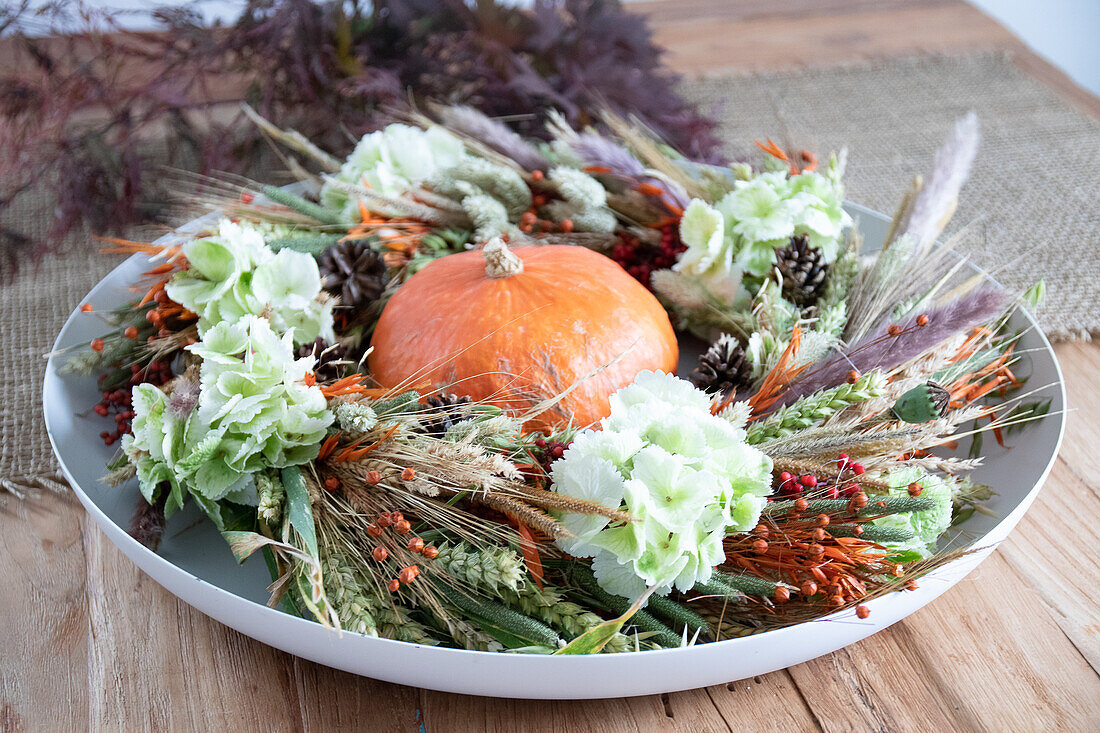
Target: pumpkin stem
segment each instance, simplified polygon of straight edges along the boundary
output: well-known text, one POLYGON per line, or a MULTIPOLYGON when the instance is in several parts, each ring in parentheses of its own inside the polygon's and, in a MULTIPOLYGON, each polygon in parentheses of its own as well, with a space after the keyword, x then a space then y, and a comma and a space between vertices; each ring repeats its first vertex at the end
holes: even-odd
POLYGON ((493 279, 503 278, 517 275, 523 272, 523 262, 517 255, 512 252, 500 237, 495 237, 483 246, 482 252, 486 265, 486 275, 493 279))

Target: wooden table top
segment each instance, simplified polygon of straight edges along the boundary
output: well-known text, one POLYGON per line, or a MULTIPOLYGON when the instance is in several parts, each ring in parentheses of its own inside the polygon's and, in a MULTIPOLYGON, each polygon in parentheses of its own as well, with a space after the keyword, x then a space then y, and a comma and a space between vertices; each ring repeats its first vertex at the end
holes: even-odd
MULTIPOLYGON (((45 495, 23 502, 9 502, 0 514, 0 574, 8 583, 0 598, 0 730, 233 730, 522 731, 924 730, 1100 730, 1100 569, 1088 554, 1100 538, 1091 519, 1100 517, 1100 388, 1094 386, 1100 343, 1058 344, 1071 410, 1062 453, 1035 504, 1006 542, 970 576, 918 613, 875 636, 830 655, 768 675, 693 691, 626 699, 576 702, 516 701, 471 697, 403 687, 335 671, 269 648, 202 616, 144 575, 105 538, 72 495, 45 495)), ((743 0, 661 0, 637 6, 652 22, 673 66, 689 74, 813 65, 932 52, 1014 49, 1020 66, 1084 109, 1100 116, 1100 103, 1028 51, 1005 29, 959 0, 788 0, 778 4, 743 0)))

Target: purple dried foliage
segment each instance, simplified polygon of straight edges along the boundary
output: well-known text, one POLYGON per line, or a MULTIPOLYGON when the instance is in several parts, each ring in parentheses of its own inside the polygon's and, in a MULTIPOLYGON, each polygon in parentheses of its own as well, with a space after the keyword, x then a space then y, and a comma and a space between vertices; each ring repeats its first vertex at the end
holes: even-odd
MULTIPOLYGON (((280 125, 297 129, 337 155, 351 148, 347 133, 361 134, 385 122, 384 111, 405 105, 410 97, 471 106, 491 117, 514 117, 517 133, 544 136, 545 110, 556 109, 575 127, 592 122, 591 112, 601 106, 636 116, 690 157, 707 160, 718 150, 713 121, 702 116, 675 92, 676 76, 665 69, 644 20, 609 0, 539 0, 531 11, 503 6, 488 0, 471 5, 461 0, 379 0, 375 1, 250 0, 234 25, 210 27, 188 8, 150 11, 157 32, 123 32, 111 14, 92 10, 80 0, 70 0, 35 11, 26 4, 0 10, 0 28, 8 28, 7 42, 19 52, 20 63, 0 73, 0 181, 0 216, 47 173, 61 176, 50 242, 85 222, 98 231, 117 231, 134 222, 155 221, 164 210, 156 164, 246 173, 263 144, 259 133, 242 120, 211 126, 209 108, 241 95, 262 114, 280 125), (151 159, 142 142, 166 129, 175 137, 166 157, 151 159), (41 39, 53 24, 71 28, 76 22, 95 32, 41 39), (94 111, 96 123, 78 125, 94 111)), ((0 226, 4 242, 21 236, 0 226)))
POLYGON ((924 311, 929 320, 923 327, 916 324, 919 314, 914 314, 897 324, 902 330, 897 336, 890 336, 886 325, 845 350, 843 354, 822 362, 790 385, 774 407, 781 407, 822 389, 827 389, 842 383, 851 370, 863 373, 876 369, 889 370, 919 356, 955 334, 986 323, 1004 311, 1011 298, 1001 288, 982 286, 948 303, 924 311))

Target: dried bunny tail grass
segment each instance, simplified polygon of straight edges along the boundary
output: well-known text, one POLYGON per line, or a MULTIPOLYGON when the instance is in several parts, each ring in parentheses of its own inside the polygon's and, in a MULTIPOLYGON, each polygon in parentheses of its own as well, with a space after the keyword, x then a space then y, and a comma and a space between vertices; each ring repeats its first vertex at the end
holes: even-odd
POLYGON ((953 213, 961 187, 968 177, 980 143, 980 135, 977 114, 971 112, 958 120, 944 144, 935 154, 932 172, 925 178, 923 186, 915 198, 901 231, 916 242, 918 255, 932 246, 935 239, 953 213))

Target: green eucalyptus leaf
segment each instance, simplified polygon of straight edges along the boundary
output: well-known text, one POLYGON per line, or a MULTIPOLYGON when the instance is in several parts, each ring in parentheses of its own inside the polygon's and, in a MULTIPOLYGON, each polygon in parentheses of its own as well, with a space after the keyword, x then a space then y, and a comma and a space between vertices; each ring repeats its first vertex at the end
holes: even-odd
POLYGON ((314 558, 319 558, 319 551, 310 501, 307 487, 301 471, 298 467, 292 466, 281 470, 281 477, 287 496, 287 514, 290 524, 302 538, 306 548, 314 558))

